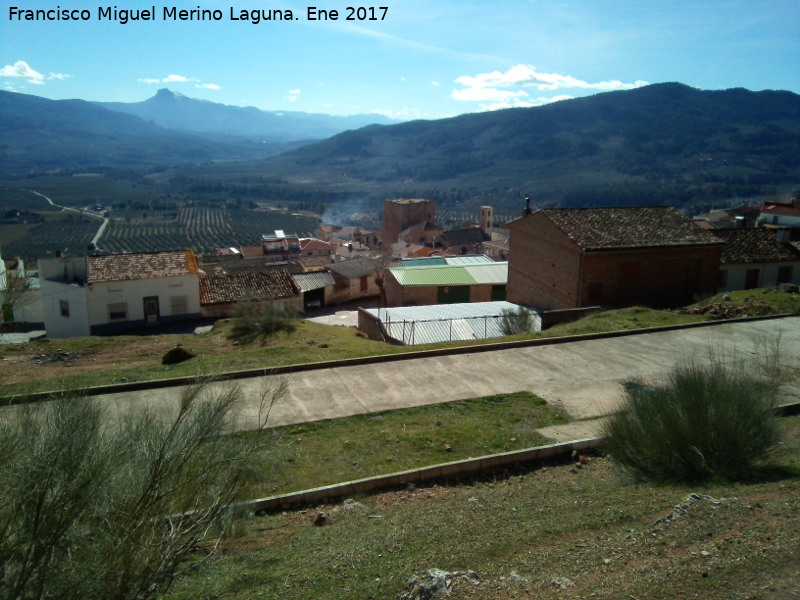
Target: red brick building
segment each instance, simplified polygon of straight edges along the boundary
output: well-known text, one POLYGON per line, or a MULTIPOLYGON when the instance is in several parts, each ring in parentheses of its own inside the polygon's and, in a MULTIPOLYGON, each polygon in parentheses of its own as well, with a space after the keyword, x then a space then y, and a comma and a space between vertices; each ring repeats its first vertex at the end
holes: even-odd
POLYGON ((723 241, 698 227, 671 207, 630 207, 621 208, 543 209, 511 222, 508 286, 508 301, 548 310, 572 308, 598 305, 616 307, 636 305, 675 306, 690 303, 695 297, 715 293, 723 241))
POLYGON ((397 242, 401 232, 411 227, 429 222, 433 223, 435 219, 435 201, 423 199, 397 199, 383 201, 383 217, 382 242, 384 246, 389 246, 397 242))

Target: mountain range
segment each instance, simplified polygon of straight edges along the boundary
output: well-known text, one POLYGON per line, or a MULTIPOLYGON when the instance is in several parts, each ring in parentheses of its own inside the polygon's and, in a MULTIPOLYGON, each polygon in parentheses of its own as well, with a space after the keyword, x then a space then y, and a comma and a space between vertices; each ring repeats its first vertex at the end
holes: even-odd
POLYGON ((161 89, 150 99, 138 103, 96 102, 100 107, 137 116, 164 128, 197 133, 206 133, 266 139, 271 142, 293 142, 315 140, 327 138, 346 130, 355 129, 372 124, 393 124, 392 120, 377 114, 366 114, 343 116, 286 111, 266 111, 251 107, 230 106, 188 97, 168 89, 161 89))
POLYGON ((346 117, 295 112, 280 113, 224 105, 190 98, 168 90, 160 90, 154 97, 140 103, 100 103, 81 100, 51 100, 31 95, 0 91, 0 175, 16 175, 47 171, 96 167, 147 168, 158 165, 253 159, 273 156, 303 144, 325 138, 353 127, 359 127, 369 123, 392 122, 379 115, 361 115, 346 117))
POLYGON ((78 100, 58 101, 0 91, 0 152, 2 175, 99 166, 148 168, 173 165, 181 179, 217 180, 233 189, 238 178, 246 177, 248 193, 299 200, 309 196, 339 198, 352 194, 375 199, 413 195, 428 196, 443 202, 518 206, 521 195, 531 194, 537 203, 572 206, 643 204, 682 204, 787 192, 800 183, 800 95, 785 91, 701 90, 678 83, 661 83, 626 91, 608 92, 532 108, 516 108, 436 120, 361 127, 312 143, 299 141, 303 136, 324 135, 324 123, 356 127, 359 122, 299 113, 272 114, 250 108, 231 107, 193 99, 163 89, 146 102, 129 104, 90 103, 78 100), (249 132, 273 131, 272 137, 237 137, 250 122, 249 132), (309 130, 298 124, 308 117, 309 130))
POLYGON ((463 190, 462 196, 485 196, 497 206, 507 199, 517 205, 521 194, 530 194, 542 202, 578 206, 638 203, 684 203, 690 199, 757 195, 800 183, 800 95, 783 91, 754 92, 742 89, 703 91, 678 83, 667 83, 567 100, 539 107, 501 110, 434 121, 407 122, 388 127, 373 126, 347 132, 269 159, 258 168, 264 176, 280 176, 290 183, 301 180, 307 185, 390 189, 403 196, 417 192, 429 195, 450 190, 463 190))

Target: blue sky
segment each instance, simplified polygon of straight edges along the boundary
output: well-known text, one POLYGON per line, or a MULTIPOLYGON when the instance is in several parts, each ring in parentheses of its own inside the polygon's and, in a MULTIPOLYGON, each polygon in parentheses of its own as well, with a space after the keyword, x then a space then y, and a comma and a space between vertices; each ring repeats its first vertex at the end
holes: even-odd
POLYGON ((780 89, 800 92, 800 0, 694 0, 690 1, 578 0, 549 1, 537 0, 379 0, 375 3, 334 0, 287 1, 251 0, 148 0, 118 0, 116 7, 134 10, 155 7, 156 20, 123 23, 98 20, 98 7, 116 6, 92 0, 3 0, 0 15, 0 88, 56 99, 75 98, 100 101, 143 101, 164 86, 185 95, 231 105, 344 115, 377 112, 397 119, 436 118, 513 106, 535 106, 565 98, 674 80, 702 89, 741 87, 753 90, 780 89), (53 8, 88 10, 89 21, 31 21, 10 19, 10 6, 31 10, 53 8), (222 11, 220 21, 164 21, 163 7, 222 11), (254 9, 291 11, 298 20, 255 23, 229 18, 254 9), (346 21, 347 6, 387 6, 383 21, 346 21), (339 10, 339 21, 308 21, 307 7, 339 10))

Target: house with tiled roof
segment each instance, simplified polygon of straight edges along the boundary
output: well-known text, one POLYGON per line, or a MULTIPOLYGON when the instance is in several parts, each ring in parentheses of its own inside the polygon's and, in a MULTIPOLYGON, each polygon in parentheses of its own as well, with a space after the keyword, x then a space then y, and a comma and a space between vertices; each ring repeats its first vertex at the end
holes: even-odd
POLYGON ((197 318, 200 314, 199 271, 197 258, 191 250, 80 257, 59 257, 39 260, 43 318, 48 337, 56 338, 111 334, 157 325, 183 319, 197 318))
POLYGON ((615 307, 636 305, 675 306, 690 303, 695 297, 715 293, 723 242, 711 232, 700 229, 691 220, 670 207, 624 207, 615 208, 542 209, 510 222, 508 300, 546 310, 599 306, 615 307))
POLYGON ((759 222, 766 225, 782 226, 796 228, 800 228, 800 199, 796 198, 791 202, 782 203, 780 202, 767 202, 762 205, 760 209, 759 222))
POLYGON ((725 242, 722 250, 720 272, 717 291, 721 292, 779 285, 783 283, 800 284, 800 244, 790 242, 786 231, 777 230, 770 228, 720 229, 714 234, 725 242))
POLYGON ((338 304, 368 298, 380 296, 380 291, 376 278, 381 268, 381 260, 366 257, 342 261, 332 264, 327 267, 334 280, 334 285, 332 289, 326 291, 326 304, 338 304))
POLYGON ((289 271, 285 269, 274 269, 266 271, 223 273, 202 275, 199 280, 201 316, 217 318, 233 316, 237 305, 242 302, 262 302, 279 303, 298 312, 303 308, 299 290, 295 285, 289 271))
POLYGON ((446 252, 457 255, 462 254, 483 254, 483 243, 489 239, 488 235, 478 228, 467 228, 463 229, 445 231, 441 237, 441 243, 446 252))

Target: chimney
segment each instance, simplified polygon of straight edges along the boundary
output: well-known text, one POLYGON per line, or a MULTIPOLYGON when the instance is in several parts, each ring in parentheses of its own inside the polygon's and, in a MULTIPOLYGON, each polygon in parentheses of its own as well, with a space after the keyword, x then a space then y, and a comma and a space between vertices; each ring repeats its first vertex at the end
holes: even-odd
POLYGON ((523 216, 526 216, 532 214, 532 211, 530 206, 531 200, 529 196, 525 196, 525 207, 524 211, 523 216))

